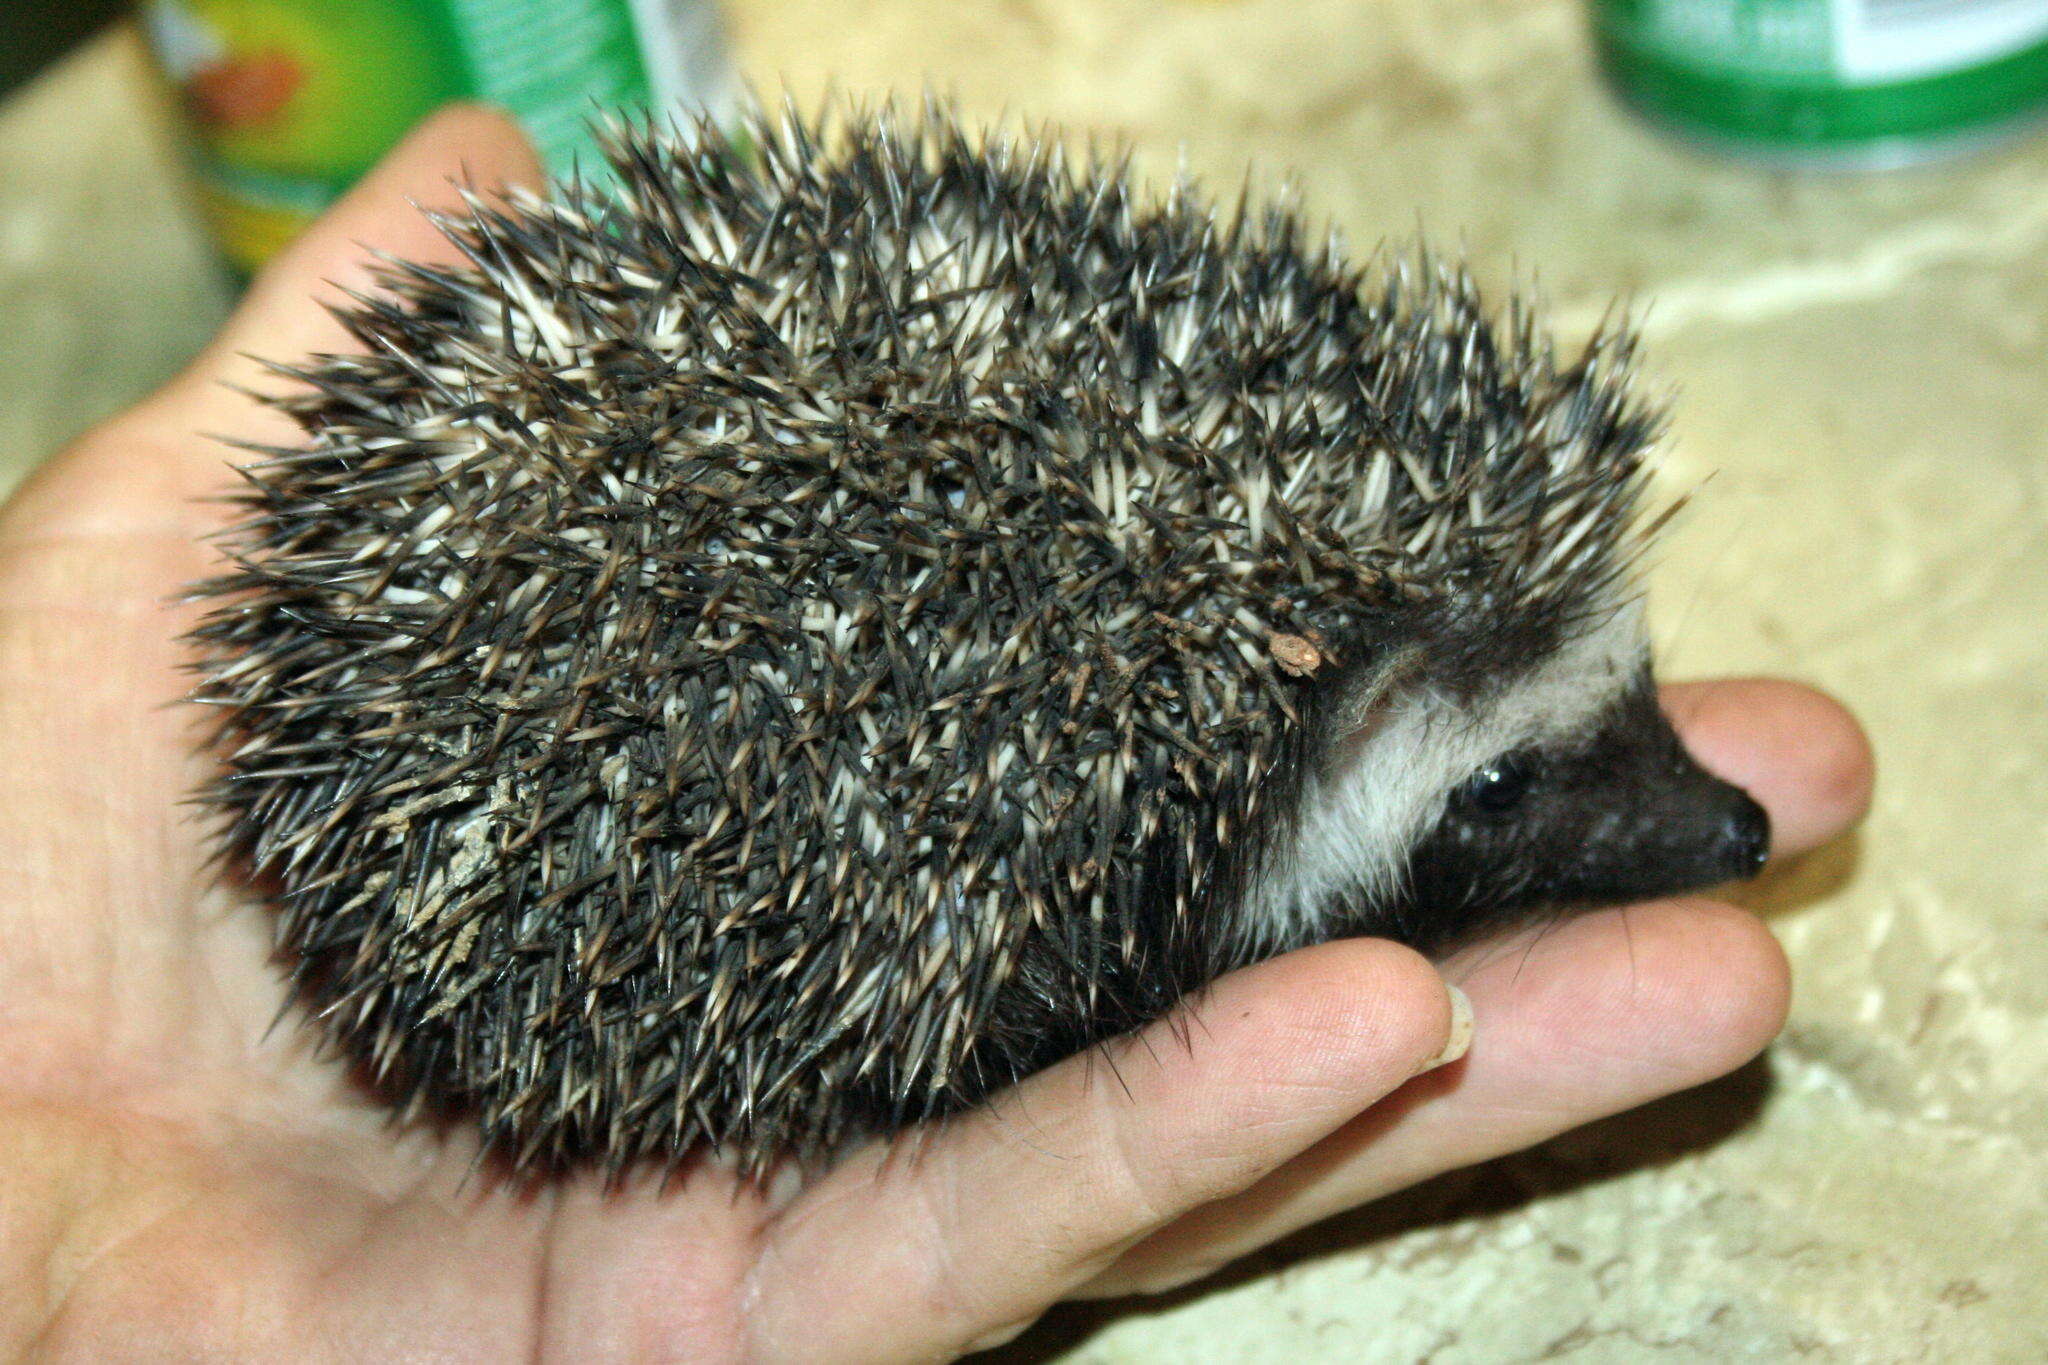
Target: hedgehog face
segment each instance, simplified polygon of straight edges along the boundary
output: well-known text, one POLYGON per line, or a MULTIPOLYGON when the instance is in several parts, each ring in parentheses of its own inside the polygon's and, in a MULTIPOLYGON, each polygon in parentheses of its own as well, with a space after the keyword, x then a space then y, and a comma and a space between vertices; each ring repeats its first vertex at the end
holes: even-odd
POLYGON ((1340 715, 1354 718, 1329 738, 1320 778, 1303 789, 1294 838, 1279 852, 1250 899, 1276 940, 1293 946, 1352 932, 1395 937, 1427 951, 1439 951, 1538 911, 1576 904, 1603 904, 1670 894, 1754 874, 1768 849, 1768 816, 1746 793, 1699 768, 1657 706, 1639 608, 1631 601, 1510 680, 1460 687, 1432 674, 1427 658, 1397 656, 1340 715))
POLYGON ((1646 670, 1578 731, 1507 751, 1483 764, 1451 793, 1434 825, 1413 848, 1399 892, 1381 911, 1416 946, 1436 952, 1537 912, 1579 904, 1610 904, 1670 894, 1752 875, 1760 868, 1769 845, 1768 816, 1745 792, 1706 773, 1689 755, 1659 709, 1646 670))

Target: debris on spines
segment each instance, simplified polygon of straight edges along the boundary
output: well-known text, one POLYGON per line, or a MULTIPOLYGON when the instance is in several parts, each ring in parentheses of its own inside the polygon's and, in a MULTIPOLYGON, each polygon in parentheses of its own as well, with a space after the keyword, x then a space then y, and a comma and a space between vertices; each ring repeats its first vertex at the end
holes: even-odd
POLYGON ((1072 164, 1056 142, 973 139, 937 104, 916 115, 752 116, 734 142, 625 123, 605 135, 617 192, 581 183, 437 218, 468 267, 380 266, 381 296, 354 296, 342 316, 365 354, 276 367, 307 445, 249 466, 232 570, 200 588, 225 599, 199 629, 203 701, 222 707, 225 775, 208 790, 247 860, 279 881, 279 939, 319 1020, 414 1112, 466 1111, 515 1165, 625 1164, 716 1147, 750 1168, 951 1110, 1059 1056, 1147 1020, 1231 965, 1234 904, 1289 816, 1313 689, 1429 613, 1481 614, 1536 651, 1612 597, 1636 543, 1629 528, 1653 421, 1624 392, 1627 338, 1614 335, 1562 369, 1523 311, 1497 324, 1464 274, 1426 261, 1365 278, 1279 208, 1218 220, 1185 188, 1148 205, 1116 166, 1072 164))

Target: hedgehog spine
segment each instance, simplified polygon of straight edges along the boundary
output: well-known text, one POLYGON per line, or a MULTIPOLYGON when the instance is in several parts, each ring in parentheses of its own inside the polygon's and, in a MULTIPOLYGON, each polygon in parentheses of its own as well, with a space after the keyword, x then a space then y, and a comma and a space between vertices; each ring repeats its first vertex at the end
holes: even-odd
POLYGON ((1628 338, 1612 332, 1562 364, 1519 305, 1496 319, 1462 274, 1426 265, 1364 276, 1277 209, 1218 222, 1184 193, 1148 205, 1113 170, 1069 167, 1055 144, 976 141, 934 107, 917 116, 752 117, 749 162, 650 128, 614 132, 617 199, 579 185, 440 220, 468 268, 395 264, 346 319, 363 353, 282 367, 305 444, 261 452, 199 642, 202 700, 223 707, 223 778, 209 791, 241 856, 276 883, 279 937, 301 996, 405 1105, 474 1116, 485 1141, 521 1165, 670 1159, 711 1145, 754 1165, 950 1111, 1044 1064, 1157 1016, 1219 972, 1317 938, 1376 931, 1434 948, 1548 905, 1670 891, 1752 869, 1766 837, 1755 803, 1692 766, 1656 710, 1628 572, 1647 527, 1634 516, 1655 419, 1627 391, 1628 338))

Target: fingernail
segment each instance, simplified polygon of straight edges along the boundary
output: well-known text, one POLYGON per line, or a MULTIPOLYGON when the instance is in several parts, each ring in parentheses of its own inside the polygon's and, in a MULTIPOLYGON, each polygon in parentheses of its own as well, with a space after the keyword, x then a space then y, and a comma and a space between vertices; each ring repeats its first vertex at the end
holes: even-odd
POLYGON ((1418 1075, 1442 1067, 1463 1057, 1469 1049, 1474 1035, 1474 1015, 1469 997, 1457 986, 1446 983, 1446 989, 1451 1005, 1451 1020, 1447 1041, 1438 1052, 1418 1065, 1412 1075, 1418 1075))

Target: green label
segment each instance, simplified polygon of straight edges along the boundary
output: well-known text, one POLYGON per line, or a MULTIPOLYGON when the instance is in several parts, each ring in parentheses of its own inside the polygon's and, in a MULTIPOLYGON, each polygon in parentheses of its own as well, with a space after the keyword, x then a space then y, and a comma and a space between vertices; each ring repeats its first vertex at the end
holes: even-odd
POLYGON ((2048 104, 2048 0, 1594 0, 1595 34, 1610 78, 1628 100, 1655 117, 1733 140, 1820 152, 1949 140, 2019 118, 2048 104))
POLYGON ((541 5, 528 0, 442 0, 460 44, 474 95, 516 112, 552 169, 564 170, 575 156, 587 163, 593 147, 588 122, 597 108, 644 109, 651 101, 650 89, 633 18, 624 0, 561 0, 541 5))
POLYGON ((237 266, 251 270, 298 231, 436 106, 463 96, 493 102, 518 116, 553 172, 595 160, 590 119, 604 110, 640 111, 661 100, 715 102, 723 95, 727 71, 709 0, 358 0, 149 0, 143 11, 153 50, 179 89, 192 123, 204 206, 227 253, 237 266))
POLYGON ((1758 73, 1823 75, 1831 71, 1833 47, 1830 7, 1826 0, 1639 0, 1631 4, 1614 6, 1616 11, 1634 11, 1622 20, 1645 49, 1662 53, 1701 69, 1728 69, 1758 73))

